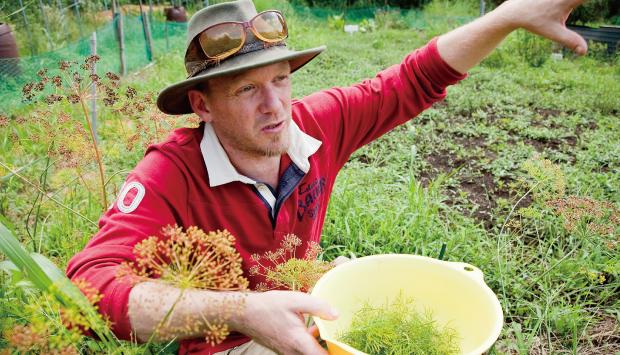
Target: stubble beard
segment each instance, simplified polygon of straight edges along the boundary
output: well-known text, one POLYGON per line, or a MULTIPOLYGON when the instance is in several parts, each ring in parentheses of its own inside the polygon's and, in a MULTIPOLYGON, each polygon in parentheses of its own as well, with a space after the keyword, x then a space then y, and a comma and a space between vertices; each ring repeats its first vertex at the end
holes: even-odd
POLYGON ((290 144, 289 134, 279 134, 271 137, 271 142, 280 142, 279 147, 272 149, 266 149, 256 146, 252 147, 246 152, 253 154, 264 157, 273 157, 282 155, 288 151, 290 144))
POLYGON ((270 142, 275 143, 280 142, 279 146, 275 148, 266 148, 262 147, 248 139, 236 135, 234 131, 223 130, 219 131, 224 135, 234 148, 245 153, 258 157, 273 157, 282 155, 287 152, 290 145, 290 135, 288 131, 288 126, 291 121, 289 120, 285 128, 287 132, 278 134, 271 137, 270 142))

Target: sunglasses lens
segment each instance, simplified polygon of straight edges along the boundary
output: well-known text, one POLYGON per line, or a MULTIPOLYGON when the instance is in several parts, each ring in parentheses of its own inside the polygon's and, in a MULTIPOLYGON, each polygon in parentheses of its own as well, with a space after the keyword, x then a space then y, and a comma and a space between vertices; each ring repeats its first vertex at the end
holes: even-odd
POLYGON ((285 39, 287 36, 287 29, 286 24, 283 17, 279 13, 275 12, 266 12, 255 18, 252 22, 252 25, 259 35, 263 37, 262 39, 268 41, 277 41, 285 39))
POLYGON ((211 58, 216 58, 225 55, 229 52, 239 49, 242 45, 243 39, 243 27, 241 24, 229 23, 225 23, 210 28, 200 34, 199 39, 201 46, 207 56, 211 58))

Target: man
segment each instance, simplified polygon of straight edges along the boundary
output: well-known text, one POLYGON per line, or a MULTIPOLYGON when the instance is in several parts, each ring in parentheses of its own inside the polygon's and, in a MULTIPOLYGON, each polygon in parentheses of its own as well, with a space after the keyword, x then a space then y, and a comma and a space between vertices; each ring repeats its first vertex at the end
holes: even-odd
MULTIPOLYGON (((482 60, 512 31, 522 28, 551 39, 583 55, 587 49, 586 41, 563 25, 571 9, 587 0, 510 0, 482 18, 433 40, 426 46, 411 53, 399 64, 382 71, 377 77, 351 87, 326 90, 298 100, 291 100, 291 74, 325 49, 320 47, 303 51, 288 50, 284 44, 286 24, 277 12, 257 14, 250 0, 213 5, 196 13, 188 25, 186 64, 188 79, 169 86, 159 95, 157 103, 162 111, 173 114, 194 112, 205 122, 197 129, 181 129, 171 133, 167 142, 149 147, 144 158, 128 178, 127 183, 113 206, 100 220, 100 231, 70 263, 67 272, 72 279, 84 278, 104 294, 98 308, 115 324, 114 332, 121 338, 147 341, 179 295, 179 290, 148 281, 134 286, 115 280, 116 269, 121 262, 134 259, 133 246, 150 235, 161 236, 161 228, 175 223, 183 227, 197 226, 206 231, 226 229, 237 238, 236 245, 243 259, 245 275, 252 264, 250 256, 277 249, 285 235, 296 234, 304 243, 298 253, 302 256, 308 243, 319 241, 328 200, 337 174, 353 152, 445 97, 445 88, 464 78, 467 71, 482 60)), ((160 335, 158 340, 182 337, 180 354, 327 354, 315 340, 316 328, 306 329, 303 314, 312 314, 328 320, 335 320, 339 313, 325 301, 306 294, 287 291, 270 291, 248 294, 242 315, 234 314, 225 321, 232 333, 222 344, 211 346, 199 338, 209 330, 200 326, 188 333, 160 335)), ((176 304, 176 310, 218 316, 208 307, 229 294, 205 291, 191 291, 176 304)), ((263 281, 261 276, 248 276, 252 288, 263 281)), ((173 315, 170 322, 183 323, 173 315)))

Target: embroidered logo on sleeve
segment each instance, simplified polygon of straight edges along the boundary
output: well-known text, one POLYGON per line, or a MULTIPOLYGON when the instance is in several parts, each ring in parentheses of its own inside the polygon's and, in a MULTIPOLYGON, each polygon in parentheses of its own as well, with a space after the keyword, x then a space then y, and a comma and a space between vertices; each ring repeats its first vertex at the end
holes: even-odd
POLYGON ((131 182, 124 187, 121 193, 118 197, 117 206, 120 211, 124 213, 130 213, 136 210, 145 195, 145 188, 141 183, 137 182, 131 182), (134 196, 129 205, 125 205, 125 200, 129 192, 133 193, 128 197, 134 196), (136 189, 135 196, 132 190, 136 189))

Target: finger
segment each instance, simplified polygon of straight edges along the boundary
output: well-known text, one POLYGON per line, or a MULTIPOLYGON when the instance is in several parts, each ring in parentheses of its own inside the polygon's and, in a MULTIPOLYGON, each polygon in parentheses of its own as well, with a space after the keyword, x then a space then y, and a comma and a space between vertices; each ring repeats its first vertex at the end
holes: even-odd
POLYGON ((585 55, 588 47, 587 43, 584 38, 575 32, 569 29, 564 26, 558 25, 557 27, 555 26, 554 30, 548 33, 540 33, 545 37, 575 52, 580 55, 585 55))
POLYGON ((317 338, 320 334, 320 332, 317 325, 315 324, 316 325, 312 325, 309 329, 308 327, 308 332, 312 337, 317 338))
POLYGON ((297 302, 295 302, 295 311, 301 313, 307 313, 321 318, 327 320, 336 320, 339 316, 339 312, 334 308, 325 300, 321 298, 305 294, 297 293, 299 298, 297 302))

